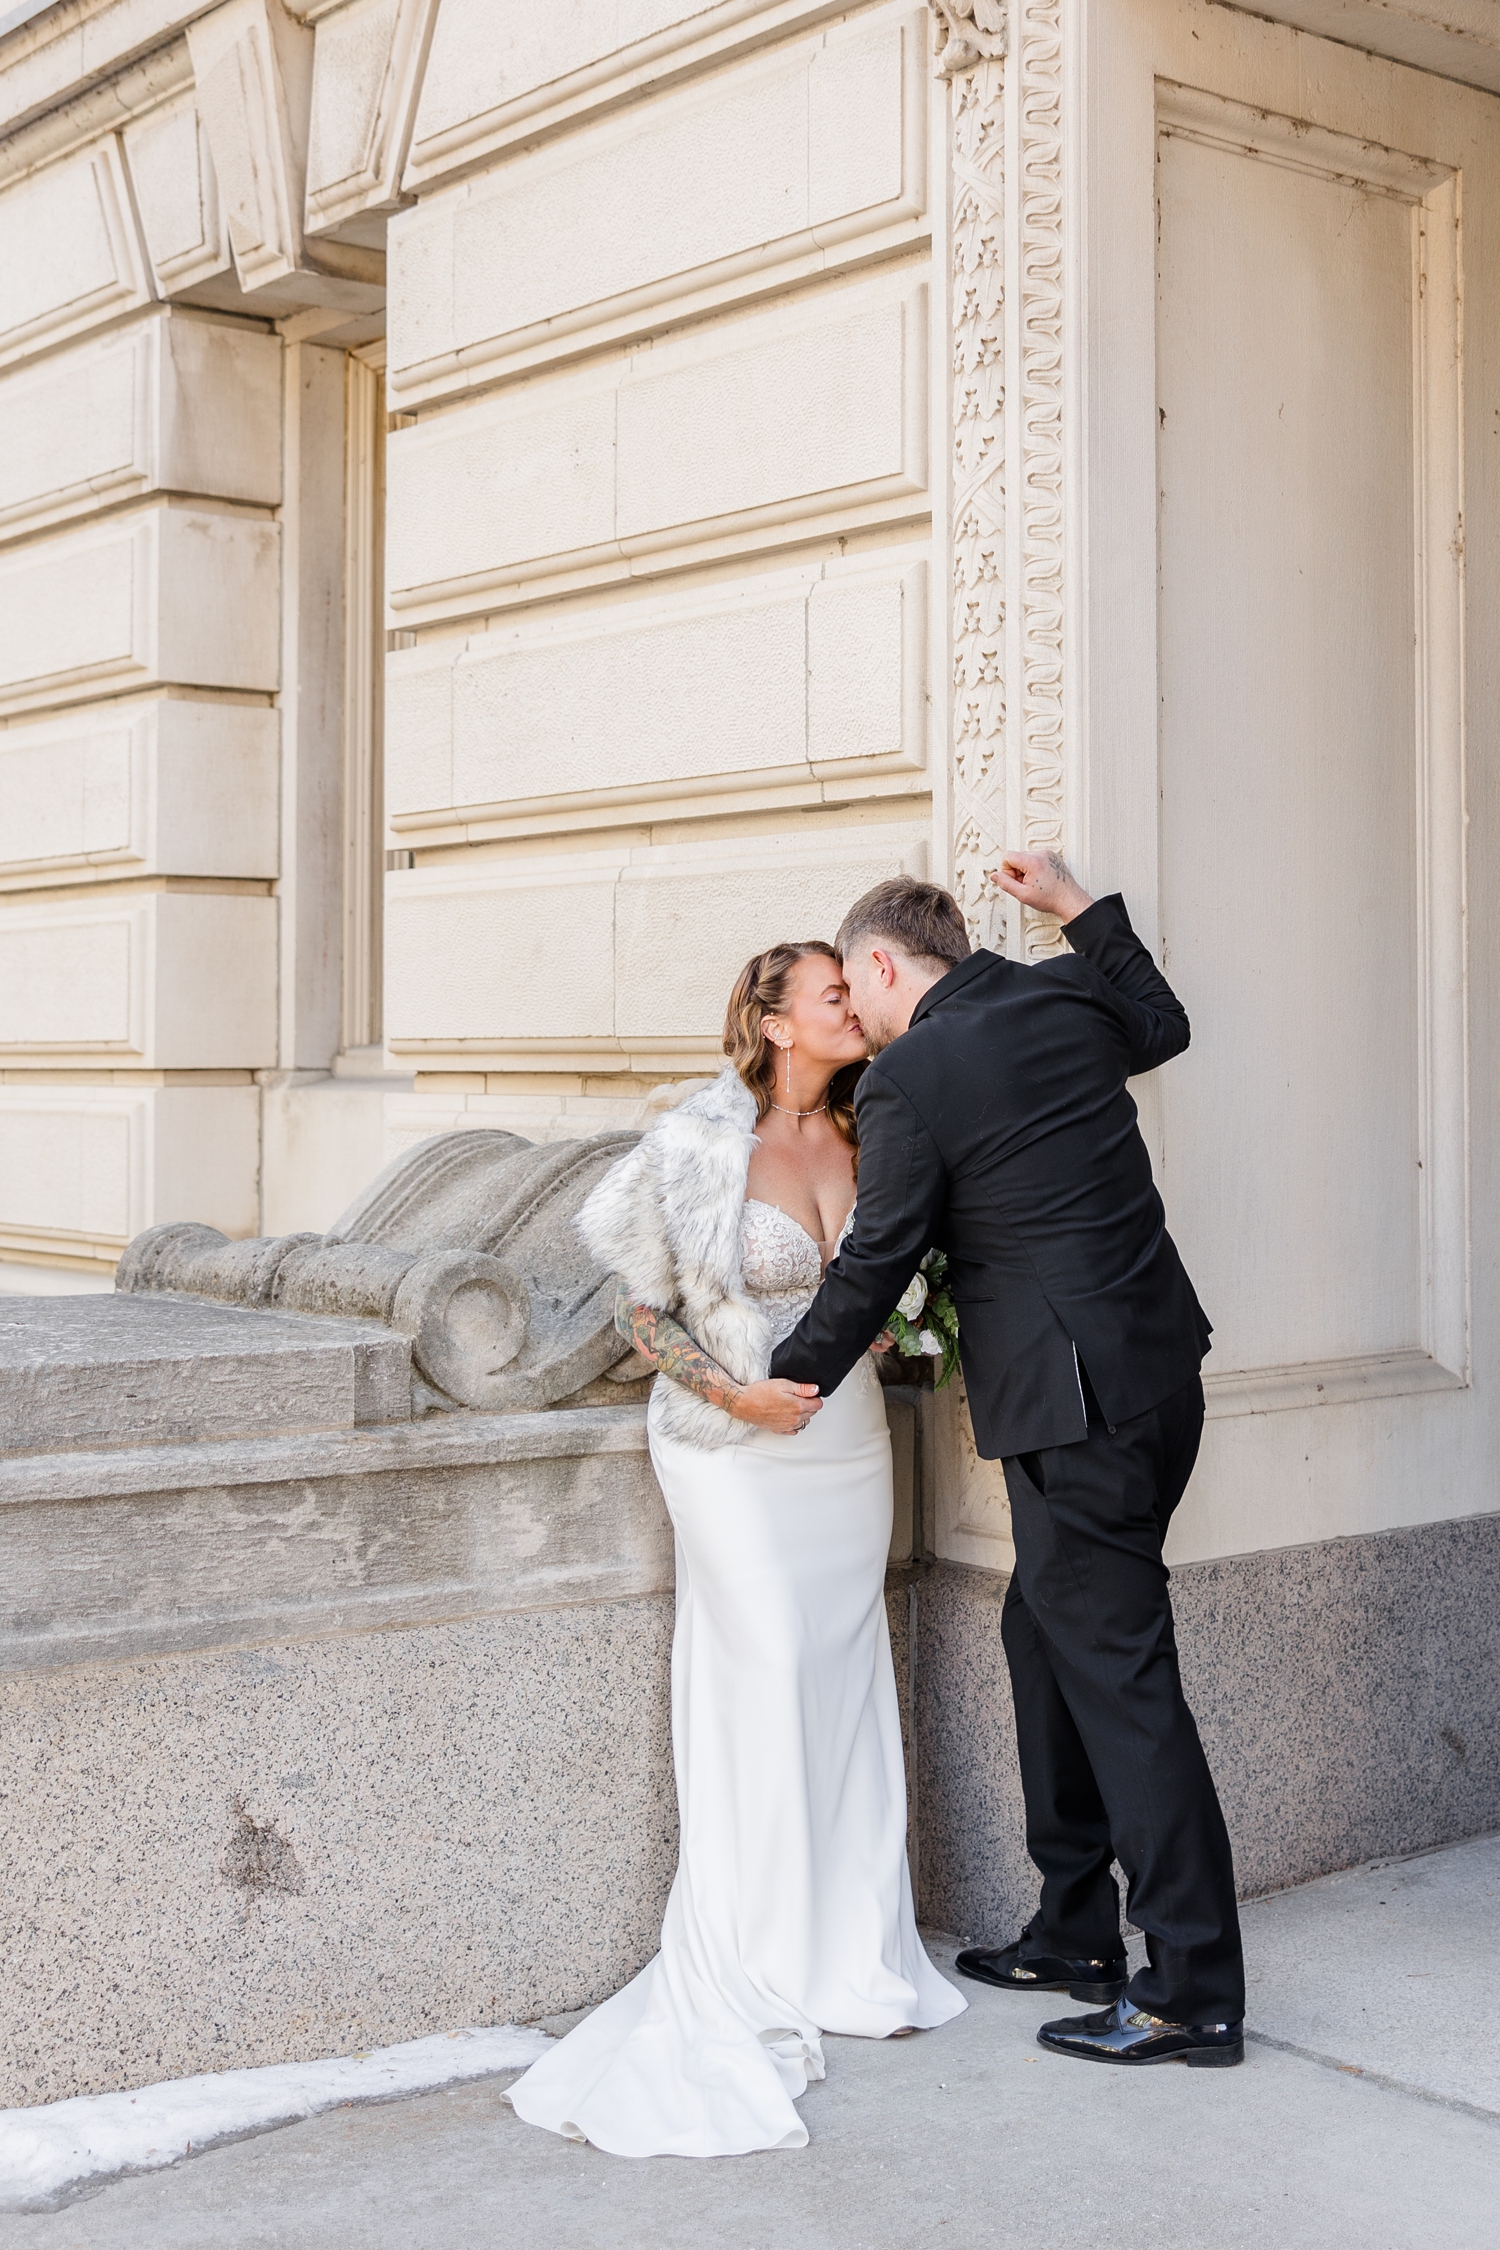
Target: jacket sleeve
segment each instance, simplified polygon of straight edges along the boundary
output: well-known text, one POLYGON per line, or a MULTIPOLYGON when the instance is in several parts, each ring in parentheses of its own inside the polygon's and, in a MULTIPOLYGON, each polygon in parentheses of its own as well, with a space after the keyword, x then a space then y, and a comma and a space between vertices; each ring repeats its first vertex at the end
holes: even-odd
POLYGON ((1185 1050, 1190 1040, 1188 1016, 1146 947, 1132 929, 1122 896, 1118 892, 1093 903, 1063 928, 1070 947, 1095 969, 1094 987, 1120 1023, 1128 1045, 1128 1074, 1133 1076, 1152 1070, 1185 1050))
POLYGON ((817 1384, 826 1397, 834 1390, 881 1331, 932 1242, 946 1192, 946 1170, 930 1134, 905 1094, 879 1068, 865 1072, 857 1097, 860 1150, 857 1211, 852 1235, 828 1269, 817 1298, 792 1334, 773 1353, 770 1376, 817 1384))

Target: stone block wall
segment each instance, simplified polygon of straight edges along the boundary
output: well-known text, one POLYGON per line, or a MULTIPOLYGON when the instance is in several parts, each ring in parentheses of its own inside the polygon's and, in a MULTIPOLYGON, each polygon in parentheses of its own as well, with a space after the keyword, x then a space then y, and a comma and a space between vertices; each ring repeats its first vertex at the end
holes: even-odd
POLYGON ((924 9, 873 0, 831 16, 822 0, 723 8, 581 0, 545 31, 470 0, 166 0, 133 28, 82 0, 86 39, 45 13, 0 39, 0 405, 10 440, 0 478, 0 983, 16 997, 0 1013, 0 1289, 104 1287, 130 1234, 175 1216, 223 1226, 328 1225, 387 1153, 452 1124, 502 1124, 549 1139, 639 1119, 654 1087, 714 1067, 727 988, 750 951, 778 937, 829 934, 851 896, 881 874, 928 864, 930 837, 930 32, 924 9), (42 1088, 51 1159, 30 1165, 42 1088), (133 1121, 100 1131, 103 1096, 133 1121))
MULTIPOLYGON (((0 374, 0 411, 10 432, 0 524, 0 1109, 0 1255, 47 1269, 69 1287, 107 1276, 121 1247, 144 1222, 193 1210, 240 1233, 257 1218, 258 1099, 252 1073, 277 1061, 278 725, 273 703, 281 672, 281 343, 273 336, 195 311, 145 303, 125 324, 0 374)), ((20 188, 0 193, 13 289, 31 224, 20 188)), ((34 285, 73 288, 66 235, 34 285)))
POLYGON ((449 3, 439 13, 405 176, 415 201, 390 224, 388 587, 398 646, 387 676, 387 811, 398 863, 388 891, 387 1050, 416 1076, 399 1129, 469 1120, 555 1133, 601 1123, 660 1079, 713 1068, 728 988, 750 951, 779 937, 829 934, 856 892, 895 868, 926 866, 930 817, 928 661, 928 34, 925 16, 897 5, 862 7, 831 23, 813 6, 694 17, 669 4, 628 13, 581 8, 545 43, 516 27, 468 71, 456 64, 477 18, 449 3))

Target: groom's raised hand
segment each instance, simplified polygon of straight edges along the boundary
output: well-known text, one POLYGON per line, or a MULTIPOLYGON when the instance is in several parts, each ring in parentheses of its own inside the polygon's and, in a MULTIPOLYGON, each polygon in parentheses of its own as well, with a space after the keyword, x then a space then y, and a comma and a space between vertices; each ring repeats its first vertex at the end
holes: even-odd
POLYGON ((985 873, 1003 891, 1038 911, 1054 915, 1065 925, 1094 902, 1088 893, 1074 880, 1060 852, 1007 851, 999 867, 985 873))

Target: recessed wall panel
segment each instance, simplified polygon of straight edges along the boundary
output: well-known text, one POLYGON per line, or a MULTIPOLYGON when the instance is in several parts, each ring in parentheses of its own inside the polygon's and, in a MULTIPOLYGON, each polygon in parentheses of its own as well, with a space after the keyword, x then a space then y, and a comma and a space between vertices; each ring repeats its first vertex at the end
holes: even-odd
POLYGON ((24 1257, 27 1250, 96 1258, 106 1269, 124 1245, 143 1228, 168 1220, 195 1219, 240 1237, 256 1231, 260 1093, 253 1083, 231 1086, 50 1083, 29 1086, 12 1081, 0 1086, 0 1246, 24 1257))
POLYGON ((0 908, 0 1060, 23 1068, 70 1067, 95 1059, 124 1067, 155 1069, 256 1069, 273 1064, 276 1050, 276 902, 267 896, 152 890, 65 900, 17 900, 0 908))
POLYGON ((40 168, 0 191, 0 365, 18 361, 149 301, 152 293, 117 140, 109 134, 87 147, 40 168))
POLYGON ((613 869, 562 865, 394 878, 386 893, 386 1035, 391 1045, 606 1039, 612 1035, 613 869))
POLYGON ((1159 1079, 1170 1221, 1217 1331, 1210 1374, 1420 1350, 1423 1334, 1420 1148, 1417 621, 1415 566, 1415 204, 1327 172, 1170 134, 1160 140, 1159 405, 1162 923, 1166 969, 1193 1015, 1193 1047, 1159 1079))
POLYGON ((14 538, 156 489, 274 505, 281 495, 281 344, 275 336, 179 313, 158 312, 120 332, 91 340, 0 379, 0 538, 14 538))

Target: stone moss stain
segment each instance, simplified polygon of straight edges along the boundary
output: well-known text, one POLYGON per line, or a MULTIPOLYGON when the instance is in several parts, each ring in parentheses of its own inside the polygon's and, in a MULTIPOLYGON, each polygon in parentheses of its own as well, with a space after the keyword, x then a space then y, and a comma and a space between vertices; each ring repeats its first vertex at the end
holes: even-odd
POLYGON ((307 1882, 294 1848, 271 1822, 257 1822, 241 1799, 233 1796, 228 1804, 233 1826, 219 1866, 223 1880, 242 1894, 247 1912, 254 1899, 269 1892, 302 1895, 307 1882))

